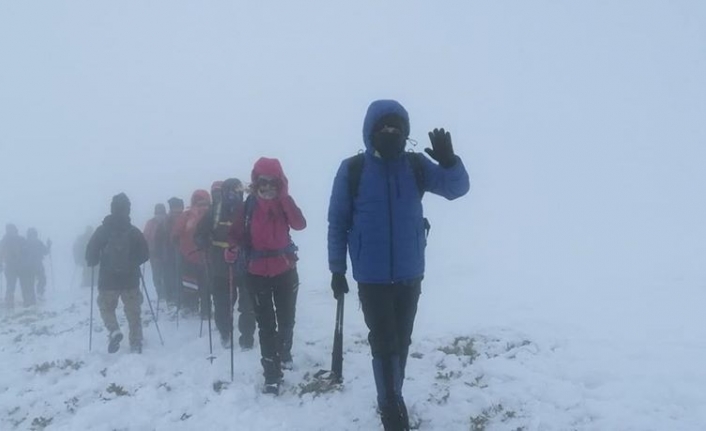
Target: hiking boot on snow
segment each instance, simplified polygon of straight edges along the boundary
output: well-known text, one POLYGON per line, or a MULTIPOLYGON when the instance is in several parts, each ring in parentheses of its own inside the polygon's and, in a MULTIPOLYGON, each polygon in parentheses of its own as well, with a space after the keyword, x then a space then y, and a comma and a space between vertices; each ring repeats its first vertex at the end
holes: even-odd
POLYGON ((131 343, 130 348, 131 353, 140 354, 142 353, 142 344, 141 342, 137 342, 135 343, 131 343))
POLYGON ((221 344, 224 349, 230 349, 231 347, 231 343, 230 334, 221 334, 220 340, 221 338, 221 344))
POLYGON ((120 342, 121 342, 123 338, 123 334, 118 330, 119 331, 112 331, 109 335, 108 353, 114 353, 118 351, 119 350, 120 342))
POLYGON ((410 429, 408 415, 404 401, 401 400, 396 402, 389 402, 379 409, 382 423, 385 431, 409 431, 410 429))
POLYGON ((239 345, 241 349, 241 350, 245 351, 250 350, 253 348, 254 344, 254 338, 252 337, 248 337, 241 335, 239 338, 239 345))
POLYGON ((280 385, 279 381, 274 383, 267 383, 263 386, 262 393, 265 394, 273 395, 278 396, 279 394, 280 389, 280 385))

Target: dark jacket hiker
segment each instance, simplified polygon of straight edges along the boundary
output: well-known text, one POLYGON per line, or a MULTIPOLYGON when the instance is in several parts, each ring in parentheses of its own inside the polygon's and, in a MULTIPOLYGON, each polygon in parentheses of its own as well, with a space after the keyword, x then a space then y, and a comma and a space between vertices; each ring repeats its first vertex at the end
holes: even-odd
POLYGON ((334 297, 348 292, 346 254, 350 253, 353 277, 358 282, 359 294, 366 324, 370 330, 369 338, 373 359, 373 369, 382 421, 386 430, 407 430, 409 426, 402 390, 408 352, 425 266, 426 234, 429 226, 423 214, 422 199, 424 192, 430 192, 452 200, 464 195, 469 189, 469 179, 463 163, 453 152, 450 135, 441 128, 429 133, 433 149, 425 150, 438 164, 433 163, 421 154, 405 153, 404 149, 410 130, 408 113, 397 101, 379 100, 369 105, 363 128, 363 138, 366 149, 365 154, 344 160, 335 177, 329 207, 328 252, 334 297))
POLYGON ((28 260, 28 245, 26 239, 19 235, 17 228, 13 223, 6 226, 6 233, 0 242, 0 270, 4 270, 7 284, 5 301, 8 307, 14 307, 14 294, 16 286, 19 280, 23 298, 23 305, 28 306, 35 304, 36 300, 33 287, 32 288, 31 266, 28 260))
POLYGON ((36 284, 36 293, 43 297, 46 285, 46 275, 43 260, 51 251, 51 240, 47 240, 46 244, 39 239, 37 230, 34 227, 27 230, 27 260, 30 273, 32 289, 34 289, 36 284))
POLYGON ((140 278, 140 266, 149 259, 149 253, 147 243, 143 235, 139 229, 131 224, 130 216, 125 214, 113 212, 104 218, 102 225, 98 227, 89 241, 86 250, 86 261, 89 266, 94 266, 100 263, 100 268, 98 282, 98 288, 102 290, 122 290, 139 288, 140 278))
POLYGON ((239 313, 238 326, 240 333, 239 344, 242 349, 249 349, 253 347, 256 322, 252 303, 249 293, 245 288, 242 274, 238 274, 225 259, 224 252, 229 247, 228 238, 230 229, 238 217, 242 218, 244 189, 241 180, 234 178, 230 178, 223 182, 215 182, 212 186, 212 194, 213 204, 206 215, 201 219, 194 235, 194 241, 206 259, 213 297, 215 322, 220 334, 222 345, 226 348, 230 348, 233 306, 237 300, 239 313), (233 289, 231 295, 231 284, 233 289))
POLYGON ((140 310, 142 295, 139 289, 140 281, 140 266, 148 260, 149 254, 147 243, 141 231, 130 223, 130 202, 126 195, 122 193, 113 198, 111 205, 111 214, 105 218, 102 225, 98 227, 89 241, 86 251, 86 263, 92 267, 100 263, 98 287, 99 291, 97 302, 106 328, 109 332, 109 343, 108 350, 111 354, 118 350, 122 337, 115 313, 119 299, 122 299, 130 330, 130 344, 133 352, 142 352, 142 331, 140 310))

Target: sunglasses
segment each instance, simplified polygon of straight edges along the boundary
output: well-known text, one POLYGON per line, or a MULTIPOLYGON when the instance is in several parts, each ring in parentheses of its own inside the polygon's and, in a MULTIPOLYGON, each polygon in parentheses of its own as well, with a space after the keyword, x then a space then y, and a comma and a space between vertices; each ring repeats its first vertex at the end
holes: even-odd
POLYGON ((257 185, 261 187, 279 187, 280 183, 280 180, 276 178, 259 177, 257 180, 257 185))

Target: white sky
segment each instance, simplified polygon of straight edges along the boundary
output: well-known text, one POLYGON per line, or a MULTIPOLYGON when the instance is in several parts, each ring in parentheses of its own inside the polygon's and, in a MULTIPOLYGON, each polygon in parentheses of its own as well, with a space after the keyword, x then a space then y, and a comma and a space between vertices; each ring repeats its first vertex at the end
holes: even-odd
POLYGON ((457 152, 469 168, 473 185, 470 196, 450 204, 431 196, 424 200, 433 225, 428 252, 430 273, 464 272, 485 281, 561 288, 677 281, 704 285, 706 256, 706 3, 699 1, 603 1, 581 2, 533 1, 314 1, 303 2, 151 1, 4 1, 0 5, 0 223, 16 222, 23 231, 32 224, 56 239, 58 255, 87 224, 97 225, 108 210, 111 196, 124 190, 133 200, 133 220, 141 227, 155 204, 177 195, 188 201, 192 191, 229 176, 248 177, 253 162, 261 155, 280 158, 291 181, 291 191, 309 219, 309 229, 298 236, 305 272, 326 278, 326 212, 332 179, 340 160, 362 149, 361 128, 367 103, 377 98, 397 98, 408 108, 419 151, 427 145, 426 130, 443 126, 451 131, 457 152))

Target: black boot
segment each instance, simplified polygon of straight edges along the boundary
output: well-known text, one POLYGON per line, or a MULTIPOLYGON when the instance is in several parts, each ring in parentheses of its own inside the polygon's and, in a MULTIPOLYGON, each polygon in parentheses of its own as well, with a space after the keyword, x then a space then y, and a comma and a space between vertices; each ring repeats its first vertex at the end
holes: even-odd
POLYGON ((409 430, 409 423, 407 411, 404 401, 401 394, 402 380, 402 372, 398 355, 394 355, 386 357, 373 357, 373 368, 378 396, 378 407, 383 425, 386 431, 404 431, 409 430))
POLYGON ((262 358, 261 362, 263 366, 265 382, 262 392, 268 394, 279 395, 280 384, 283 376, 281 369, 279 358, 262 358))
POLYGON ((410 429, 407 410, 403 400, 395 400, 387 403, 381 407, 380 412, 381 420, 385 431, 409 431, 410 429))

